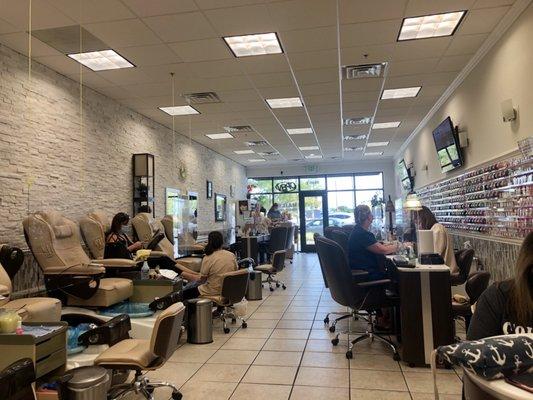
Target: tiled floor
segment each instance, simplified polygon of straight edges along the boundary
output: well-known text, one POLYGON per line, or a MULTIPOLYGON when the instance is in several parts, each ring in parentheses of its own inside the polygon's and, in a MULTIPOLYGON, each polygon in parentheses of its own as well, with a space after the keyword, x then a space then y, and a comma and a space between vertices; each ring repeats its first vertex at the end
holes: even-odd
MULTIPOLYGON (((263 292, 263 301, 248 302, 248 328, 243 330, 236 326, 226 336, 219 325, 215 327, 214 342, 206 345, 192 345, 184 342, 164 367, 150 374, 155 379, 171 381, 179 387, 186 400, 208 399, 213 400, 288 400, 334 399, 339 400, 426 400, 433 399, 432 389, 433 385, 432 376, 429 369, 414 369, 393 360, 391 352, 379 342, 364 341, 354 347, 354 359, 346 360, 346 336, 341 336, 341 343, 335 347, 329 342, 332 335, 323 324, 323 318, 327 312, 335 310, 343 311, 331 298, 324 286, 316 255, 308 254, 296 254, 293 265, 288 263, 281 276, 287 286, 287 290, 278 289, 272 293, 265 288, 263 292)), ((459 400, 462 386, 460 378, 454 370, 443 370, 438 375, 438 384, 443 400, 459 400)), ((156 399, 168 399, 170 393, 158 388, 156 392, 156 399)))

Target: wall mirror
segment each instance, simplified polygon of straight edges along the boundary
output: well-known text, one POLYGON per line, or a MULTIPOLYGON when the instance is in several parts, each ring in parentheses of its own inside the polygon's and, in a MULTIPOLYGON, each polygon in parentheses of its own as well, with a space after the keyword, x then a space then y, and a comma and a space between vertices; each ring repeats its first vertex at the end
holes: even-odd
POLYGON ((216 193, 218 194, 215 194, 215 221, 219 222, 221 221, 225 221, 226 219, 227 205, 227 200, 226 195, 220 194, 216 193))
POLYGON ((198 216, 198 192, 188 191, 189 207, 188 206, 189 216, 189 224, 188 228, 190 232, 196 238, 197 234, 198 216))

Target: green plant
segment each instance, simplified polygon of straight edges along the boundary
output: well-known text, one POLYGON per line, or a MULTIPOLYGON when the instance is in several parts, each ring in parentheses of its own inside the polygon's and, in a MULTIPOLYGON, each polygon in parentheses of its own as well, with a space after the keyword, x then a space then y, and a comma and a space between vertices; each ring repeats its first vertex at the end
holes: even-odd
POLYGON ((378 194, 375 194, 371 199, 371 203, 372 207, 375 207, 383 204, 384 202, 383 198, 378 197, 378 194))

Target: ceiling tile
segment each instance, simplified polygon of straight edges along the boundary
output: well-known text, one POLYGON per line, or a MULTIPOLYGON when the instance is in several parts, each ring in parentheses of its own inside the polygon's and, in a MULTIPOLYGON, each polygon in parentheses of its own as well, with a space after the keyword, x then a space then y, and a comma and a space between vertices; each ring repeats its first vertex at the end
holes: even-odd
POLYGON ((248 57, 237 60, 244 69, 248 74, 270 73, 277 72, 285 72, 290 70, 288 62, 283 54, 274 54, 257 57, 248 57))
POLYGON ((469 9, 474 4, 475 0, 435 0, 431 1, 425 0, 409 0, 405 13, 405 17, 421 16, 425 15, 449 12, 469 9))
POLYGON ((161 15, 195 11, 198 9, 195 4, 194 0, 159 0, 155 1, 137 0, 122 0, 122 2, 128 6, 137 16, 144 17, 161 15))
MULTIPOLYGON (((82 80, 84 85, 97 90, 102 87, 106 87, 113 86, 113 84, 107 80, 100 76, 95 72, 85 69, 81 75, 82 80)), ((69 74, 66 76, 78 82, 80 81, 80 76, 79 72, 74 74, 69 74)))
POLYGON ((339 71, 337 67, 332 67, 328 68, 323 68, 304 70, 300 70, 295 73, 298 84, 309 84, 329 82, 338 82, 339 75, 339 71))
MULTIPOLYGON (((75 24, 74 20, 70 18, 45 0, 32 2, 32 29, 34 30, 66 26, 75 24)), ((21 31, 27 32, 28 27, 29 0, 3 0, 0 2, 1 18, 10 24, 16 27, 21 31)))
POLYGON ((461 25, 457 31, 457 35, 479 34, 491 32, 502 18, 509 11, 510 7, 499 7, 495 8, 487 8, 472 10, 469 11, 461 25))
POLYGON ((372 45, 349 47, 341 48, 341 55, 342 65, 353 65, 384 62, 391 60, 395 50, 395 43, 388 43, 390 44, 378 45, 372 45))
MULTIPOLYGON (((8 34, 0 35, 0 42, 10 48, 18 52, 27 56, 28 54, 28 34, 26 33, 19 32, 8 34)), ((32 37, 32 57, 47 56, 59 56, 60 54, 58 51, 37 39, 32 37)))
POLYGON ((175 53, 179 55, 181 59, 187 62, 192 62, 224 59, 229 58, 234 58, 230 51, 221 38, 209 38, 211 39, 206 39, 183 42, 171 43, 168 46, 173 49, 175 53))
POLYGON ((396 19, 392 20, 344 25, 341 26, 341 47, 348 47, 366 45, 374 45, 379 44, 394 43, 395 41, 401 25, 401 19, 396 19))
POLYGON ((298 29, 314 28, 316 27, 334 25, 336 24, 336 2, 329 1, 291 0, 293 1, 288 1, 272 3, 268 5, 270 16, 274 22, 278 30, 286 31, 298 29))
POLYGON ((507 5, 511 5, 515 3, 515 0, 476 0, 473 7, 475 9, 480 8, 495 7, 507 5))
POLYGON ((211 9, 242 6, 257 4, 263 3, 263 0, 195 0, 196 4, 202 9, 206 10, 211 9))
MULTIPOLYGON (((80 68, 80 64, 72 59, 66 56, 62 55, 56 55, 54 56, 49 56, 35 57, 35 61, 45 65, 62 74, 66 75, 79 73, 80 68)), ((87 68, 83 67, 85 70, 87 68)))
POLYGON ((460 71, 465 66, 472 57, 471 55, 460 55, 456 56, 448 56, 442 57, 435 67, 434 72, 460 71))
POLYGON ((177 42, 202 39, 217 37, 219 36, 213 29, 208 21, 201 12, 194 12, 190 13, 176 14, 144 18, 144 22, 165 42, 177 42))
POLYGON ((276 72, 278 73, 257 74, 249 75, 249 77, 257 88, 273 87, 286 86, 290 86, 294 83, 292 75, 288 72, 276 72))
POLYGON ((22 28, 18 28, 4 20, 0 19, 0 35, 3 34, 12 33, 17 32, 22 30, 22 28))
POLYGON ((399 19, 403 18, 405 7, 408 0, 375 0, 371 1, 365 0, 340 0, 340 20, 341 24, 365 22, 382 20, 399 19))
POLYGON ((240 35, 271 32, 276 31, 265 5, 257 4, 248 6, 227 8, 215 9, 205 11, 206 16, 214 28, 220 36, 240 35))
POLYGON ((121 55, 138 67, 178 63, 182 61, 166 44, 157 44, 156 45, 146 46, 139 46, 120 48, 116 49, 121 55))
POLYGON ((308 69, 319 68, 334 67, 338 66, 337 51, 338 50, 333 49, 329 50, 311 52, 297 53, 292 53, 288 55, 289 61, 294 70, 308 69))
POLYGON ((65 0, 46 0, 52 5, 78 23, 86 23, 108 21, 135 18, 135 15, 123 4, 118 0, 85 0, 81 1, 65 0))
POLYGON ((284 32, 280 32, 280 38, 285 51, 289 54, 292 52, 301 52, 322 50, 331 49, 337 49, 337 39, 335 27, 322 27, 320 28, 299 30, 284 32))
POLYGON ((459 55, 472 54, 476 52, 484 41, 488 38, 488 34, 477 34, 475 35, 458 35, 454 37, 450 45, 444 53, 446 56, 451 55, 459 55))
POLYGON ((233 59, 211 61, 207 62, 203 62, 189 63, 191 69, 195 71, 196 76, 203 78, 223 77, 228 76, 235 76, 242 75, 242 70, 237 60, 233 58, 233 59))
POLYGON ((137 68, 130 68, 126 69, 121 69, 101 71, 98 72, 98 75, 118 86, 133 84, 149 83, 152 82, 152 78, 141 70, 137 68))
POLYGON ((83 25, 85 28, 100 39, 113 48, 156 44, 161 43, 157 36, 138 19, 129 19, 120 21, 95 23, 83 25))
POLYGON ((451 37, 441 37, 439 38, 435 38, 419 40, 406 41, 397 43, 393 54, 393 60, 408 60, 435 57, 440 57, 450 45, 452 41, 451 37))
POLYGON ((424 73, 432 72, 435 68, 438 62, 439 62, 439 58, 429 58, 425 59, 417 59, 402 61, 392 61, 389 65, 389 76, 397 76, 413 74, 424 73))

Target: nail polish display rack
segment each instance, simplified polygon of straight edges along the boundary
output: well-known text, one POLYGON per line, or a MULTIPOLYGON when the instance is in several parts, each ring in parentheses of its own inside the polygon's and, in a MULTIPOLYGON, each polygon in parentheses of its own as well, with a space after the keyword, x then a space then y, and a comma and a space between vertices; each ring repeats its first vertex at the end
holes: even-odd
POLYGON ((418 191, 421 201, 433 211, 438 221, 452 231, 465 232, 473 232, 485 235, 515 239, 522 239, 533 230, 533 157, 516 156, 511 158, 493 163, 426 187, 418 191))

